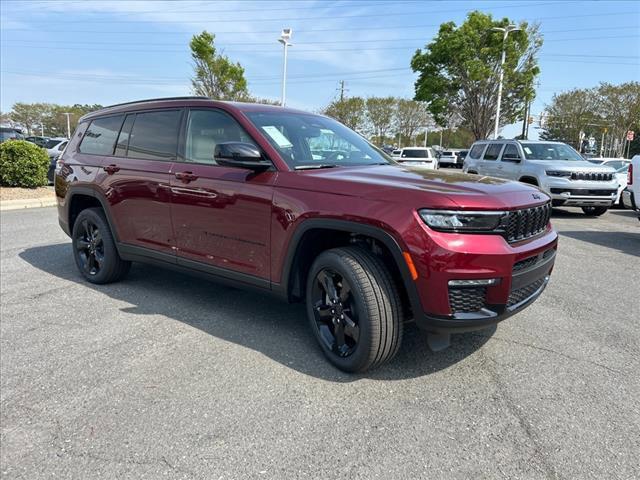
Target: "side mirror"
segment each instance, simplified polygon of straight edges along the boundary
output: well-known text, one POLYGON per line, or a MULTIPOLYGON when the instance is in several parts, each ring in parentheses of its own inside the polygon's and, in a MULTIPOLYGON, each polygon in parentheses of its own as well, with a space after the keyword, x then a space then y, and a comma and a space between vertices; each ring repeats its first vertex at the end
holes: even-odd
POLYGON ((507 155, 503 155, 502 160, 505 161, 509 161, 517 163, 519 163, 521 160, 520 156, 511 154, 505 154, 507 155))
POLYGON ((271 162, 264 159, 259 149, 252 144, 241 142, 224 142, 216 145, 214 151, 214 157, 217 163, 223 166, 243 168, 258 171, 263 171, 268 169, 272 166, 271 162))

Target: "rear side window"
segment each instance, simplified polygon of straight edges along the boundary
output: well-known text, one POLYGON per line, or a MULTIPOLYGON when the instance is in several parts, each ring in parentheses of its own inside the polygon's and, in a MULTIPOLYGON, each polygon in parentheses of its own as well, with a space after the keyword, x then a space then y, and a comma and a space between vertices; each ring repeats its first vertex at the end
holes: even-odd
POLYGON ((477 144, 472 147, 472 148, 469 153, 469 157, 471 158, 478 159, 482 156, 482 153, 485 147, 485 144, 477 144))
POLYGON ((498 157, 503 146, 503 144, 491 143, 493 144, 489 144, 484 156, 484 160, 497 160, 498 157))
POLYGON ((160 159, 169 160, 176 157, 178 134, 181 111, 177 110, 171 111, 161 111, 141 113, 136 114, 135 118, 129 139, 127 156, 142 159, 160 159))
POLYGON ((116 139, 123 119, 123 115, 112 116, 96 119, 92 121, 85 134, 80 145, 79 150, 81 153, 98 155, 112 155, 116 139))
POLYGON ((128 144, 131 128, 134 122, 135 114, 131 114, 126 117, 124 124, 121 129, 116 145, 115 155, 123 157, 126 156, 128 144))

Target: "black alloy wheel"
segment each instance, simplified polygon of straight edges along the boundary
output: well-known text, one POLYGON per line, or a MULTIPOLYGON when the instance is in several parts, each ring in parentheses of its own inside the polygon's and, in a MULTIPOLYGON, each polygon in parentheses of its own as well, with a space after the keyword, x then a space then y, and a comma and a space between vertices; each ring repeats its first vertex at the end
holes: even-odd
POLYGON ((103 237, 98 226, 89 219, 83 219, 80 224, 76 234, 75 245, 78 252, 81 268, 86 275, 94 276, 98 274, 103 266, 105 257, 103 237))
POLYGON ((358 314, 350 285, 347 280, 338 273, 329 268, 323 268, 316 276, 312 290, 312 297, 316 326, 318 330, 320 341, 324 343, 325 347, 340 357, 347 357, 353 354, 357 346, 360 334, 360 329, 358 323, 358 314))

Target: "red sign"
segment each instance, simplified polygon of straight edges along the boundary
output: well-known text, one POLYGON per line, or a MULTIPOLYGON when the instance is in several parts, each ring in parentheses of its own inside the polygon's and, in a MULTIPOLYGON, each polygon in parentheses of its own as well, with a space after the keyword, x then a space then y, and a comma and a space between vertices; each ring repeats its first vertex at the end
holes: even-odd
POLYGON ((626 138, 628 141, 632 141, 634 140, 634 136, 635 132, 630 130, 630 131, 627 132, 626 138))

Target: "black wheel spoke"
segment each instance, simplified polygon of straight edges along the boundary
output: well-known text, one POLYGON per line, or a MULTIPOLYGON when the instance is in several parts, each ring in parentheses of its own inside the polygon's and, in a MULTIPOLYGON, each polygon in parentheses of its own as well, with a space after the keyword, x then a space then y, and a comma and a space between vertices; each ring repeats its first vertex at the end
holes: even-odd
POLYGON ((357 344, 359 337, 359 328, 357 324, 353 321, 347 313, 344 313, 344 332, 346 336, 350 338, 357 344))
POLYGON ((78 239, 76 242, 76 248, 79 250, 84 251, 88 250, 90 244, 89 243, 89 242, 83 239, 78 239))
POLYGON ((349 284, 343 279, 342 281, 342 285, 339 296, 339 301, 343 303, 347 302, 348 299, 351 292, 351 288, 349 284))
POLYGON ((337 299, 338 295, 334 281, 333 275, 329 274, 325 269, 318 274, 318 279, 320 283, 323 287, 330 300, 337 299))
POLYGON ((100 231, 96 228, 94 231, 94 241, 96 246, 101 246, 102 244, 102 235, 100 231))
POLYGON ((343 322, 341 322, 336 324, 334 331, 335 335, 335 348, 336 352, 341 356, 345 356, 348 350, 348 346, 346 345, 345 336, 345 327, 343 322))
POLYGON ((88 242, 91 238, 91 233, 89 224, 87 220, 83 220, 82 225, 82 226, 84 233, 84 237, 88 242))
POLYGON ((319 318, 324 319, 330 319, 332 315, 331 312, 331 307, 322 302, 318 302, 315 307, 315 310, 319 318))

